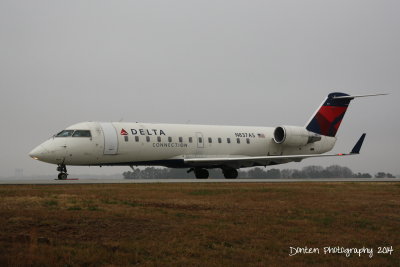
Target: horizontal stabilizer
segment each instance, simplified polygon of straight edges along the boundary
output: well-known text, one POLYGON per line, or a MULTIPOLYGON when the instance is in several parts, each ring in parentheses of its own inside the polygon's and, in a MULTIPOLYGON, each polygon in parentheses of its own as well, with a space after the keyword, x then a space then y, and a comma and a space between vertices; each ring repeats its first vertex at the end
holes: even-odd
POLYGON ((359 154, 365 138, 366 134, 365 132, 359 139, 358 141, 355 145, 350 153, 353 154, 359 154))
POLYGON ((345 96, 334 96, 333 99, 352 99, 362 97, 376 96, 387 95, 389 94, 383 93, 379 94, 375 94, 361 95, 357 95, 349 96, 351 95, 345 96))

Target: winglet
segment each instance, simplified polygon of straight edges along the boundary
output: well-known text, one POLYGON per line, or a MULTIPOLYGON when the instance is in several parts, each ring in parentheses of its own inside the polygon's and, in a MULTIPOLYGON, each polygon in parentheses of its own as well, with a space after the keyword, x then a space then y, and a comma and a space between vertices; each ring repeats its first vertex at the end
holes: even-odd
POLYGON ((357 142, 351 151, 350 154, 359 154, 365 138, 366 134, 367 133, 363 133, 362 135, 357 142))

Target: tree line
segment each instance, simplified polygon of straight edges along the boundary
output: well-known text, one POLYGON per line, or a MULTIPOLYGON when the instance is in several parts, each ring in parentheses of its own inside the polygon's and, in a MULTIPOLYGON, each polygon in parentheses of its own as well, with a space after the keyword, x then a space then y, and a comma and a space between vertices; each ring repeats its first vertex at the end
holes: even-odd
MULTIPOLYGON (((300 170, 296 169, 277 169, 253 168, 246 170, 239 170, 239 178, 277 178, 275 179, 284 178, 373 178, 371 177, 380 178, 395 178, 395 176, 390 173, 383 172, 379 172, 373 175, 369 173, 354 173, 350 168, 337 165, 334 165, 326 167, 312 165, 304 167, 300 170)), ((147 167, 143 169, 135 168, 131 171, 124 172, 122 176, 126 179, 171 179, 194 178, 194 173, 187 173, 187 169, 160 168, 147 167)), ((209 172, 211 178, 224 178, 220 169, 211 169, 209 172)))

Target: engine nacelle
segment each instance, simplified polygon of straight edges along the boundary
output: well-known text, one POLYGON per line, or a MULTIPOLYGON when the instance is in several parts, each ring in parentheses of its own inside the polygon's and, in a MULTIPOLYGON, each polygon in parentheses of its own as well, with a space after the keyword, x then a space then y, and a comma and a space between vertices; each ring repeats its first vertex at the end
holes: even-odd
POLYGON ((310 132, 303 127, 293 126, 278 126, 274 131, 274 140, 277 144, 281 144, 289 146, 301 146, 316 142, 320 140, 321 140, 321 136, 315 133, 310 132))

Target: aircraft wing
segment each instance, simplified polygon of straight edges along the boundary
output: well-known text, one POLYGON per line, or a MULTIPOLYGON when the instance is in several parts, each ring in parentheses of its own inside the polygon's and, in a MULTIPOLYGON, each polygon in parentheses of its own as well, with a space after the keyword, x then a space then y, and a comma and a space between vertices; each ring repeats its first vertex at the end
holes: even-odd
POLYGON ((184 162, 191 165, 204 166, 216 166, 225 165, 230 166, 235 168, 256 166, 263 165, 273 165, 290 162, 292 161, 299 162, 304 159, 308 158, 323 157, 327 157, 346 156, 355 155, 359 154, 366 135, 365 132, 359 139, 353 148, 350 153, 326 154, 297 155, 266 156, 262 156, 248 157, 245 156, 241 157, 234 157, 230 156, 210 158, 211 157, 201 158, 188 158, 184 159, 184 162))

